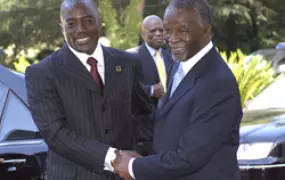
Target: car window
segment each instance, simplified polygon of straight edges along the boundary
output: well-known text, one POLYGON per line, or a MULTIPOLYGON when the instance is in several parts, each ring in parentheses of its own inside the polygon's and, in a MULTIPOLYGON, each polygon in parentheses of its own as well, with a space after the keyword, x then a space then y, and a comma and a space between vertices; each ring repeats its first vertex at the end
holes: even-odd
POLYGON ((8 89, 4 84, 0 82, 0 117, 1 117, 3 106, 4 108, 5 101, 7 97, 8 89))
POLYGON ((3 112, 0 123, 0 141, 6 140, 9 139, 18 140, 29 139, 38 137, 38 129, 34 123, 29 109, 12 91, 9 91, 8 98, 4 109, 3 112))

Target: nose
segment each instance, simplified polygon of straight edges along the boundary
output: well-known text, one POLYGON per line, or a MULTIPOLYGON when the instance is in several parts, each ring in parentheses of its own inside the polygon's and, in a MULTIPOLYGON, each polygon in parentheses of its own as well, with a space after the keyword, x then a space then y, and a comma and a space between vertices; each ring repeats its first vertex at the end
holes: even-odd
POLYGON ((156 36, 159 36, 163 34, 163 31, 161 30, 156 30, 155 33, 156 36))
POLYGON ((178 42, 180 40, 179 35, 179 34, 175 32, 170 32, 172 33, 168 35, 167 40, 168 42, 172 44, 178 42))
POLYGON ((84 24, 85 23, 79 22, 77 26, 77 30, 76 28, 78 34, 79 33, 85 32, 86 28, 84 24))

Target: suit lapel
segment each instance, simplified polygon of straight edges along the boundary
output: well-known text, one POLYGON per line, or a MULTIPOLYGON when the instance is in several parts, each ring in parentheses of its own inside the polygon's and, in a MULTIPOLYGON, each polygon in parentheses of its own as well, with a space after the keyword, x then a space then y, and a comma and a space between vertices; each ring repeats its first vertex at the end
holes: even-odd
POLYGON ((152 73, 151 77, 156 78, 154 79, 159 79, 159 77, 156 64, 152 56, 148 50, 145 44, 146 43, 142 44, 139 51, 142 51, 138 53, 141 54, 143 63, 142 65, 146 67, 145 69, 149 69, 147 71, 148 73, 152 73))
POLYGON ((166 72, 169 72, 171 68, 171 65, 173 64, 173 60, 169 57, 172 55, 168 54, 168 52, 163 49, 162 48, 162 53, 165 66, 166 72))
POLYGON ((169 73, 167 75, 168 79, 167 77, 167 92, 165 96, 161 99, 161 104, 159 108, 161 109, 168 101, 169 100, 171 88, 174 74, 175 74, 179 66, 179 63, 174 63, 172 67, 171 66, 170 71, 168 71, 169 73))
POLYGON ((105 95, 109 93, 113 90, 114 90, 116 85, 124 70, 124 68, 120 61, 119 61, 118 57, 114 56, 106 47, 103 47, 104 60, 105 64, 105 82, 104 93, 105 95))
POLYGON ((195 76, 193 73, 189 72, 188 72, 186 76, 184 78, 180 83, 179 85, 174 92, 170 98, 170 96, 172 84, 173 78, 173 76, 172 75, 171 82, 168 88, 169 88, 166 96, 167 99, 164 105, 157 113, 157 117, 158 117, 169 111, 178 100, 182 97, 194 86, 195 82, 195 76))
MULTIPOLYGON (((218 54, 215 48, 213 47, 193 68, 189 71, 176 89, 175 91, 170 98, 168 98, 168 99, 163 107, 157 111, 156 116, 156 118, 158 118, 169 111, 175 104, 179 99, 180 99, 189 91, 194 87, 196 79, 203 74, 204 70, 205 72, 207 67, 210 63, 209 62, 212 58, 216 58, 217 54, 218 54)), ((177 70, 178 66, 178 63, 173 65, 169 79, 168 86, 168 92, 166 97, 170 97, 170 93, 173 79, 174 75, 177 70)))
POLYGON ((100 88, 97 84, 93 79, 90 73, 86 68, 80 61, 70 50, 67 45, 64 45, 64 46, 60 51, 58 55, 58 59, 61 59, 61 65, 64 71, 75 78, 78 81, 76 82, 82 83, 85 87, 94 91, 96 91, 100 92, 100 88))

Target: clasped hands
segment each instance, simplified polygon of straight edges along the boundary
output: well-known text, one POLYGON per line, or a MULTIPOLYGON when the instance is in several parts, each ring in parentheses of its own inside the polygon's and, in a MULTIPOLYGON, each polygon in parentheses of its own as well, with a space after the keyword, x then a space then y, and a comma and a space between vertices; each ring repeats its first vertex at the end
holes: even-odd
POLYGON ((118 175, 125 180, 131 180, 133 179, 130 174, 128 167, 131 159, 134 158, 138 158, 142 157, 141 155, 133 151, 117 151, 116 154, 116 158, 112 163, 112 164, 114 168, 114 173, 118 175))

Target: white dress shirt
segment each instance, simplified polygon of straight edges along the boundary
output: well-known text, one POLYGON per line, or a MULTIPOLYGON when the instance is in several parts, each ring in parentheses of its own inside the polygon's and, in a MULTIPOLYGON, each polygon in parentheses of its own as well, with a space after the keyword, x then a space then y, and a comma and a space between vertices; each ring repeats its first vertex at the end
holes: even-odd
MULTIPOLYGON (((182 62, 180 62, 180 65, 184 72, 183 74, 186 75, 195 65, 196 64, 212 49, 213 45, 214 44, 210 41, 207 45, 192 57, 186 61, 182 62)), ((133 172, 133 163, 135 159, 136 158, 132 158, 129 163, 128 166, 128 168, 129 172, 133 179, 135 179, 135 176, 133 172)))
MULTIPOLYGON (((104 57, 102 47, 98 42, 98 44, 95 50, 92 55, 89 55, 85 53, 79 52, 73 49, 73 48, 68 45, 69 49, 73 52, 75 56, 79 59, 90 73, 91 67, 87 62, 88 58, 91 57, 95 58, 98 62, 97 64, 97 68, 103 82, 104 85, 105 83, 105 68, 104 57)), ((106 156, 105 157, 104 170, 107 170, 113 172, 114 170, 113 166, 112 165, 112 161, 114 161, 116 157, 115 150, 117 149, 110 147, 107 152, 106 156)))
POLYGON ((98 61, 97 66, 98 71, 103 82, 105 85, 105 68, 104 57, 102 47, 98 42, 98 44, 95 50, 92 55, 89 55, 85 53, 79 52, 75 50, 71 47, 68 44, 69 49, 73 52, 75 56, 79 59, 90 73, 91 67, 87 62, 88 58, 91 57, 95 58, 98 61))

